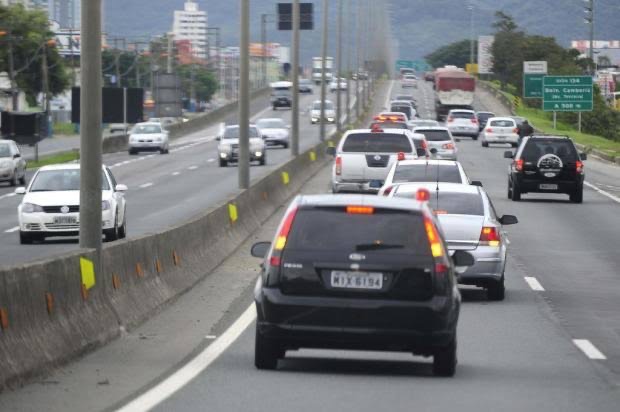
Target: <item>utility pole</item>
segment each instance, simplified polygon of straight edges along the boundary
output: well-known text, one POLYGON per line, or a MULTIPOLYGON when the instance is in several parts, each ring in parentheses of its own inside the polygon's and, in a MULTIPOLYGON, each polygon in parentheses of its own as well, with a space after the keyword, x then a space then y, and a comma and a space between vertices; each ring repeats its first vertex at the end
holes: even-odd
POLYGON ((266 14, 261 14, 261 58, 262 56, 261 65, 261 79, 262 87, 266 87, 267 83, 267 67, 266 63, 267 55, 266 51, 267 47, 266 30, 267 19, 268 15, 266 14))
POLYGON ((292 23, 292 89, 291 134, 291 153, 294 157, 299 155, 299 65, 300 33, 300 7, 299 0, 293 0, 292 23))
MULTIPOLYGON (((46 127, 46 137, 51 135, 50 103, 51 98, 50 94, 49 79, 49 71, 47 55, 48 47, 48 41, 43 45, 42 54, 42 88, 43 96, 44 100, 43 105, 45 115, 46 127)), ((35 161, 38 161, 38 142, 35 146, 35 161)))
POLYGON ((326 120, 325 115, 326 93, 326 64, 328 36, 328 0, 323 0, 322 45, 322 50, 321 54, 322 58, 321 89, 321 99, 320 122, 320 141, 324 141, 326 134, 326 120))
POLYGON ((19 95, 17 90, 17 86, 15 78, 14 57, 13 37, 11 32, 9 30, 8 34, 8 39, 9 49, 8 51, 9 69, 10 85, 11 89, 12 105, 12 109, 14 112, 19 110, 19 95))
POLYGON ((102 238, 102 113, 101 19, 102 5, 101 0, 81 0, 81 21, 89 23, 83 25, 81 36, 82 46, 81 51, 80 132, 80 213, 79 217, 80 225, 80 247, 97 249, 96 268, 100 268, 100 257, 102 238))
POLYGON ((594 74, 596 65, 594 63, 594 0, 585 0, 584 12, 586 13, 585 21, 589 26, 589 43, 588 56, 591 62, 589 69, 590 74, 594 74))
POLYGON ((250 9, 249 0, 240 0, 241 11, 240 28, 240 83, 238 104, 239 106, 239 153, 238 168, 239 172, 238 179, 239 189, 245 189, 249 188, 250 181, 249 166, 249 41, 250 9))
POLYGON ((121 39, 116 38, 114 39, 115 57, 115 66, 116 82, 115 86, 117 87, 121 87, 120 63, 120 50, 119 52, 117 41, 121 39))
POLYGON ((342 111, 341 106, 341 96, 340 77, 342 70, 342 26, 343 0, 338 0, 338 6, 337 39, 337 68, 336 72, 337 96, 337 103, 336 122, 337 130, 339 133, 342 129, 341 120, 342 111))
MULTIPOLYGON (((346 113, 347 125, 351 123, 350 116, 350 89, 351 81, 350 83, 351 71, 351 44, 348 43, 346 49, 347 58, 346 61, 346 80, 347 84, 346 93, 346 113)), ((347 29, 346 31, 348 40, 352 39, 350 35, 352 26, 351 21, 352 23, 351 14, 352 16, 351 0, 346 0, 347 4, 346 10, 347 10, 347 29)))
POLYGON ((360 116, 360 95, 359 91, 360 75, 360 54, 361 50, 360 43, 361 36, 360 31, 360 18, 361 6, 358 0, 356 10, 356 17, 355 32, 356 54, 355 69, 356 77, 355 86, 356 106, 355 110, 356 114, 356 121, 360 116))

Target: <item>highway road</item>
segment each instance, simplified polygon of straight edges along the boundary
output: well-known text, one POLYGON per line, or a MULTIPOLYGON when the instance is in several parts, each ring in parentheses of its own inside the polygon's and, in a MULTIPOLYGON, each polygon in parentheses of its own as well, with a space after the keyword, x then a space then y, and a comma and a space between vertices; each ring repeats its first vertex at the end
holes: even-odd
MULTIPOLYGON (((225 169, 218 166, 216 135, 220 128, 219 124, 174 140, 169 155, 142 153, 138 156, 130 156, 125 152, 103 155, 103 162, 111 168, 118 182, 128 185, 127 199, 128 237, 160 231, 173 225, 182 223, 214 206, 237 192, 237 168, 234 164, 225 169)), ((17 207, 21 200, 8 185, 1 185, 0 190, 0 265, 10 265, 47 257, 77 248, 77 238, 50 238, 43 244, 19 245, 17 207)), ((300 99, 300 146, 301 152, 319 142, 319 125, 311 125, 307 108, 319 96, 320 88, 315 88, 315 95, 302 95, 300 99)), ((251 166, 251 180, 261 178, 291 158, 290 149, 276 147, 268 149, 266 166, 251 166)), ((271 110, 268 98, 254 100, 251 105, 252 121, 266 117, 279 117, 290 123, 290 110, 271 110)), ((237 114, 232 114, 226 120, 226 124, 237 124, 237 114)), ((336 96, 328 93, 328 99, 335 101, 336 96)), ((327 126, 328 133, 334 130, 335 126, 327 126)))
MULTIPOLYGON (((41 411, 121 410, 194 411, 264 411, 371 411, 388 408, 397 411, 495 410, 506 411, 589 411, 618 412, 620 403, 620 295, 618 242, 620 206, 610 191, 585 190, 583 204, 569 203, 566 196, 526 195, 520 203, 506 199, 506 176, 508 161, 502 157, 505 147, 482 148, 479 142, 464 138, 459 144, 459 158, 471 178, 481 180, 500 214, 517 214, 520 224, 507 228, 511 242, 506 273, 507 296, 504 302, 489 302, 481 289, 461 288, 464 300, 459 325, 459 364, 454 378, 433 378, 430 360, 405 354, 307 350, 289 352, 276 371, 258 371, 253 367, 255 310, 252 305, 252 290, 260 261, 249 256, 249 247, 254 241, 271 239, 283 211, 276 214, 241 247, 202 282, 167 309, 113 343, 20 390, 0 395, 0 410, 41 411)), ((620 168, 589 159, 585 178, 594 185, 620 176, 620 168)), ((328 190, 330 170, 325 167, 302 188, 303 193, 323 193, 328 190)), ((432 116, 432 89, 425 84, 415 91, 424 117, 432 116)), ((480 93, 476 102, 476 108, 502 111, 490 97, 480 93)))

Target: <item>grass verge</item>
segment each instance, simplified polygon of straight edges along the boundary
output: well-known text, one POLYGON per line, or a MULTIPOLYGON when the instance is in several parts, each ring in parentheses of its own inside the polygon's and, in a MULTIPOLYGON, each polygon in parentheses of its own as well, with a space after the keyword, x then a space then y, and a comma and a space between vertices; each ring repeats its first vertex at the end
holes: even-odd
POLYGON ((39 158, 39 161, 28 161, 27 166, 28 169, 35 169, 43 166, 55 164, 66 163, 79 159, 79 150, 71 150, 73 151, 63 152, 47 156, 43 156, 39 158))

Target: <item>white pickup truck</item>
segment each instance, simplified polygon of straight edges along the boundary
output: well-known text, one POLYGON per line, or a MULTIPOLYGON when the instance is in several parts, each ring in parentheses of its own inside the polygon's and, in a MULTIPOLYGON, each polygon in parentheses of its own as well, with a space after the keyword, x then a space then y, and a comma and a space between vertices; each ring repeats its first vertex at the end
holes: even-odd
POLYGON ((341 140, 337 148, 331 148, 330 153, 336 156, 332 171, 332 193, 349 192, 377 193, 385 180, 393 163, 399 160, 418 159, 411 131, 404 129, 360 129, 347 132, 341 140))

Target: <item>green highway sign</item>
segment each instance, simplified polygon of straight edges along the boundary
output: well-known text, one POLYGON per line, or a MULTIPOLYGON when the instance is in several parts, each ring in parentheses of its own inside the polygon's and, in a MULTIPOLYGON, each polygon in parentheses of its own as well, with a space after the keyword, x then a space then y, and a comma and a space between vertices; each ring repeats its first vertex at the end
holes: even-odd
POLYGON ((397 71, 401 69, 402 68, 407 68, 414 69, 414 62, 410 60, 397 60, 396 63, 396 69, 397 71))
POLYGON ((591 76, 544 76, 543 81, 542 93, 543 101, 543 111, 561 111, 570 112, 593 111, 593 81, 591 76))
POLYGON ((534 73, 525 73, 523 76, 523 98, 542 98, 543 96, 542 87, 543 89, 543 78, 546 74, 534 73))

